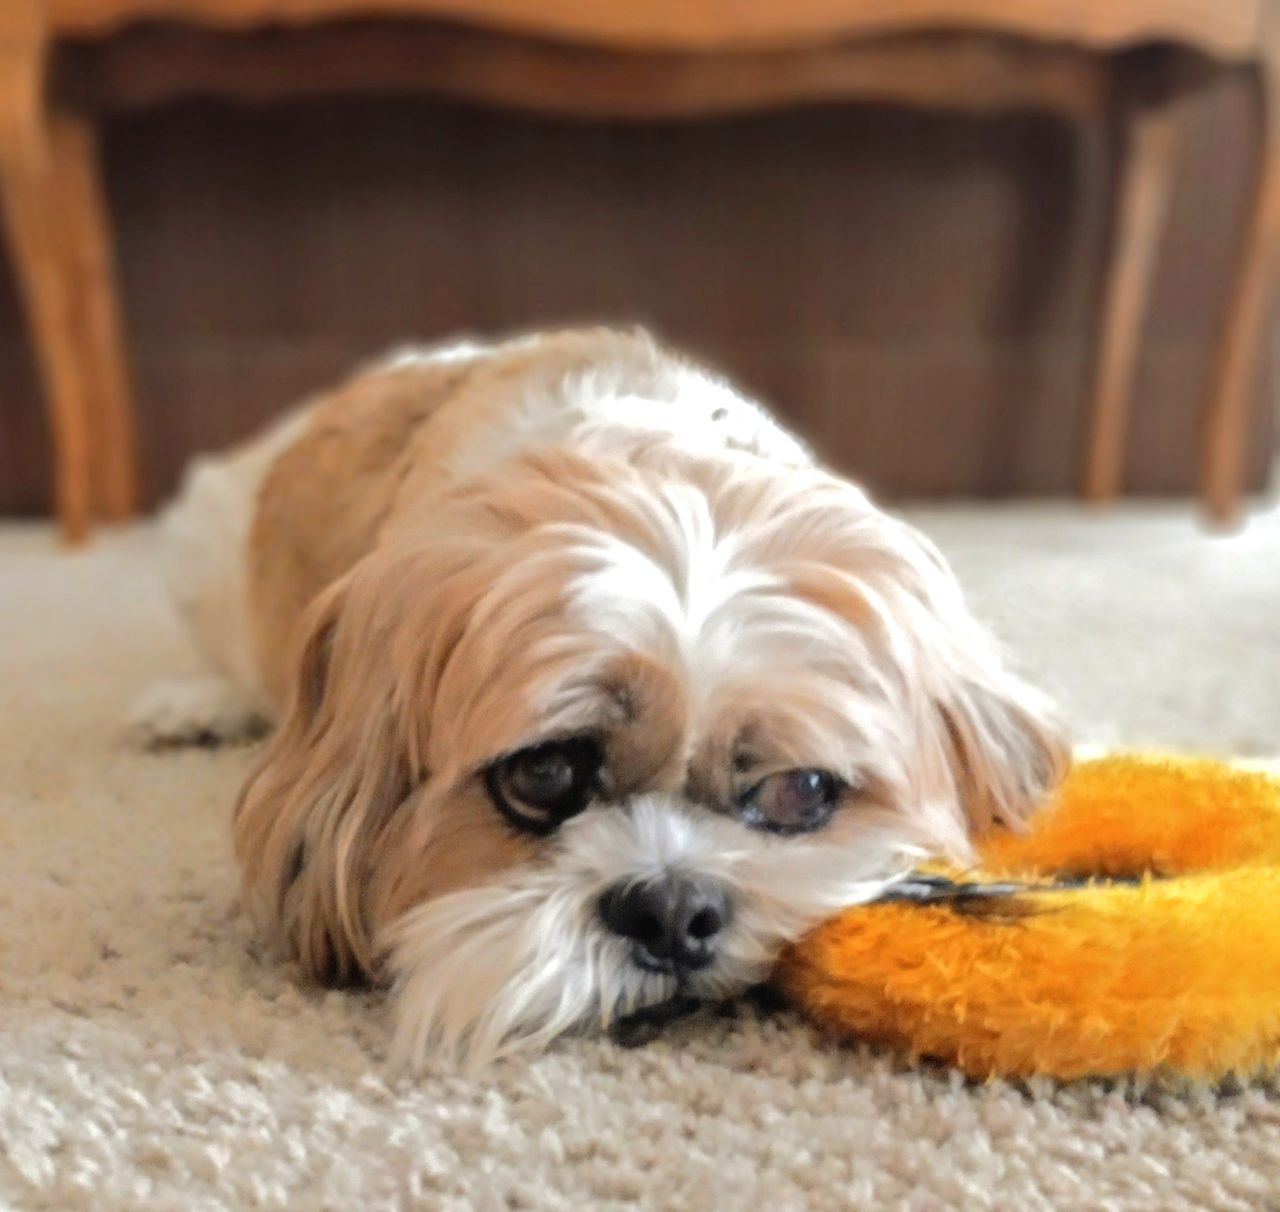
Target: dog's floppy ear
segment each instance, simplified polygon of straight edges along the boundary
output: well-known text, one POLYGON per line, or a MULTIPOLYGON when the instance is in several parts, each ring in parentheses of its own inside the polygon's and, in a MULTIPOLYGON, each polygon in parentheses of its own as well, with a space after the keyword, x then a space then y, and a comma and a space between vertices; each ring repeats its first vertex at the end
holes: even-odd
POLYGON ((1020 828, 1065 775, 1071 761, 1067 733, 1048 699, 1009 670, 992 637, 971 612, 954 574, 935 547, 917 532, 900 525, 888 532, 893 541, 887 546, 899 561, 891 586, 894 619, 905 638, 901 649, 912 654, 905 678, 923 726, 922 769, 929 784, 940 774, 948 781, 970 836, 980 834, 994 825, 1020 828))
POLYGON ((310 605, 300 624, 300 641, 292 664, 292 697, 281 725, 240 795, 235 817, 235 846, 244 876, 248 904, 284 955, 298 961, 309 976, 325 983, 346 983, 374 970, 377 961, 364 910, 375 851, 413 785, 406 745, 396 724, 386 633, 378 633, 376 616, 367 611, 369 591, 359 580, 367 574, 358 566, 310 605), (352 595, 363 600, 352 610, 352 595))
POLYGON ((1046 699, 1001 666, 995 653, 984 653, 983 659, 968 662, 948 675, 945 686, 934 702, 956 789, 971 832, 980 833, 996 823, 1016 828, 1023 824, 1067 772, 1069 751, 1063 728, 1046 699))

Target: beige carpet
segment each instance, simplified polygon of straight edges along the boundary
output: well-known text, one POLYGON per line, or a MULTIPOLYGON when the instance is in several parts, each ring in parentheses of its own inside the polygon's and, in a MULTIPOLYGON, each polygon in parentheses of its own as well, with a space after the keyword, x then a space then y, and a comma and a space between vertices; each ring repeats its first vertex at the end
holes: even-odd
MULTIPOLYGON (((237 901, 227 842, 227 809, 251 754, 243 751, 138 754, 118 738, 124 707, 152 676, 184 668, 191 660, 161 600, 150 532, 123 533, 74 558, 57 554, 45 529, 0 530, 0 1207, 60 1209, 768 1209, 1259 1209, 1280 1207, 1280 1082, 1219 1094, 1110 1087, 1104 1084, 969 1087, 945 1072, 912 1072, 867 1049, 837 1047, 785 1015, 695 1019, 648 1049, 626 1053, 604 1042, 567 1042, 533 1063, 510 1063, 473 1082, 442 1071, 416 1083, 389 1079, 381 1066, 388 1028, 378 999, 300 992, 257 958, 237 901)), ((1059 693, 1084 740, 1188 746, 1254 757, 1280 753, 1280 515, 1261 516, 1238 538, 1206 541, 1182 511, 1129 511, 1105 520, 1053 508, 918 515, 953 558, 977 602, 1031 673, 1059 693)))

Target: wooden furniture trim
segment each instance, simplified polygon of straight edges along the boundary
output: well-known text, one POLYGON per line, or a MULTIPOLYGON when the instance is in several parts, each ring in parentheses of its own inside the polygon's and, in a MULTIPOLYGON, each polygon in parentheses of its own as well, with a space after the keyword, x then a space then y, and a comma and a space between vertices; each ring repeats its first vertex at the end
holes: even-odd
POLYGON ((1086 496, 1107 501, 1119 491, 1131 391, 1152 276, 1177 163, 1176 73, 1160 68, 1179 57, 1156 49, 1125 55, 1124 74, 1159 84, 1141 97, 1113 93, 1098 52, 1163 38, 1209 55, 1255 65, 1262 85, 1262 133, 1257 180, 1224 321, 1202 438, 1202 491, 1213 516, 1227 520, 1239 507, 1249 406, 1280 248, 1280 0, 1027 0, 1013 9, 1006 0, 646 0, 622 4, 593 0, 377 0, 371 7, 354 0, 0 0, 0 201, 47 397, 55 448, 57 509, 68 539, 83 537, 93 517, 125 517, 138 503, 133 424, 109 231, 90 116, 95 106, 135 106, 204 91, 255 103, 309 92, 430 91, 486 102, 580 116, 654 118, 856 97, 981 110, 1035 106, 1073 113, 1118 112, 1118 133, 1132 148, 1123 176, 1099 334, 1098 378, 1084 480, 1086 496), (46 72, 54 42, 84 43, 109 33, 113 41, 93 49, 71 91, 47 88, 46 72), (436 18, 391 43, 360 14, 436 18))
POLYGON ((375 0, 370 5, 344 0, 45 0, 56 35, 100 37, 142 20, 165 21, 242 31, 273 24, 300 25, 357 15, 446 19, 522 33, 618 47, 680 49, 715 52, 752 47, 798 46, 893 33, 947 28, 994 31, 1042 42, 1071 42, 1103 50, 1151 40, 1189 44, 1225 59, 1249 58, 1258 44, 1266 0, 1131 0, 1019 0, 839 0, 536 0, 375 0))
POLYGON ((478 103, 582 119, 662 119, 781 107, 817 101, 881 101, 983 112, 1035 108, 1075 114, 1100 113, 1107 100, 1107 75, 1097 56, 1078 48, 983 36, 916 35, 811 48, 746 52, 710 57, 674 52, 624 52, 512 37, 503 33, 450 26, 396 26, 394 36, 379 25, 338 23, 292 31, 284 48, 275 37, 221 36, 175 27, 147 27, 124 32, 82 58, 68 56, 66 82, 81 102, 93 108, 129 109, 202 94, 252 105, 307 95, 433 93, 478 103))

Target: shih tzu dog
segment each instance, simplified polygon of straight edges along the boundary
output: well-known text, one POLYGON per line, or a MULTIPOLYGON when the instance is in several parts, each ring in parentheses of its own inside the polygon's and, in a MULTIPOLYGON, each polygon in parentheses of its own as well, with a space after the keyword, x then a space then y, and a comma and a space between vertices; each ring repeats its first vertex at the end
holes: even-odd
POLYGON ((244 450, 197 464, 167 521, 174 597, 216 676, 157 688, 138 717, 154 741, 231 734, 264 716, 277 726, 235 807, 234 838, 248 905, 263 934, 310 978, 333 984, 365 979, 395 988, 398 1054, 411 1066, 443 1051, 481 1062, 578 1029, 608 1029, 678 1003, 725 998, 765 978, 782 947, 837 908, 875 897, 924 855, 965 860, 972 836, 997 821, 1017 825, 1063 772, 1067 749, 1042 699, 1005 669, 936 550, 909 526, 880 512, 857 487, 824 470, 754 402, 641 333, 584 330, 401 353, 308 405, 244 450))

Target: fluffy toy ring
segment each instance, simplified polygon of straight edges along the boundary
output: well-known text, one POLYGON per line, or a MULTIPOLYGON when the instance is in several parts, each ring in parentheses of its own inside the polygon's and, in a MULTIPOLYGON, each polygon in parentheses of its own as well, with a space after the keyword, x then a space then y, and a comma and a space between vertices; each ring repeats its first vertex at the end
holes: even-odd
POLYGON ((909 895, 844 911, 793 948, 778 970, 782 990, 813 1017, 839 1033, 889 1043, 912 1055, 945 1059, 973 1077, 1051 1075, 1064 1078, 1153 1070, 1205 1078, 1254 1072, 1280 1062, 1280 779, 1210 761, 1112 757, 1080 764, 1026 835, 994 834, 981 846, 981 870, 925 879, 917 904, 909 895))

